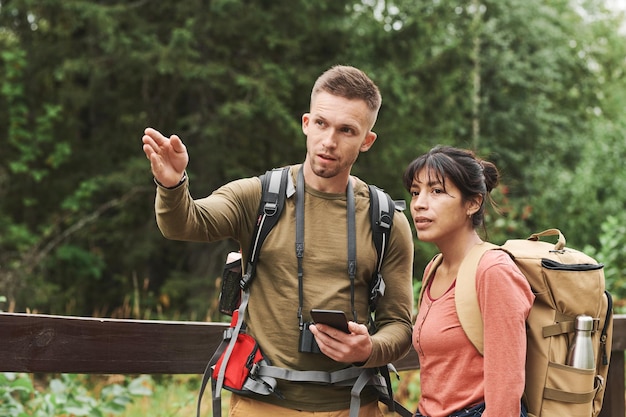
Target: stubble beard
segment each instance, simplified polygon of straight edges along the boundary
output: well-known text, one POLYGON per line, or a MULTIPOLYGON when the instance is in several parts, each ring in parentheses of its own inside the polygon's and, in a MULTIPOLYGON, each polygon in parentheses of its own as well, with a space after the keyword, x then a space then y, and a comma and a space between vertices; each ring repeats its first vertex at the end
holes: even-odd
POLYGON ((316 154, 309 154, 307 157, 309 166, 313 174, 321 178, 330 179, 341 175, 345 171, 350 172, 352 166, 356 161, 358 154, 353 157, 351 161, 347 161, 344 154, 342 159, 335 159, 326 163, 319 163, 316 154))
POLYGON ((339 173, 339 169, 335 168, 325 167, 321 167, 317 165, 311 163, 311 167, 314 174, 319 177, 324 178, 331 178, 335 176, 339 173))

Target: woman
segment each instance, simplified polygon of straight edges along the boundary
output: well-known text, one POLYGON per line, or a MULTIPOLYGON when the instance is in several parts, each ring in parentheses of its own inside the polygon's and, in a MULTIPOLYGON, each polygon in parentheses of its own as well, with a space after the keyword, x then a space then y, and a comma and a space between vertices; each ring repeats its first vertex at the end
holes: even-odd
POLYGON ((432 262, 426 266, 424 277, 433 275, 424 291, 413 331, 412 341, 420 362, 421 395, 416 416, 441 417, 451 416, 516 417, 526 415, 521 403, 524 388, 526 344, 525 322, 534 299, 529 284, 507 253, 499 250, 487 251, 480 261, 476 274, 476 289, 484 324, 484 357, 474 347, 461 327, 455 307, 455 284, 460 264, 472 247, 483 242, 476 229, 483 226, 486 199, 491 202, 490 193, 498 183, 500 173, 492 162, 477 159, 473 152, 439 145, 409 164, 404 174, 404 186, 412 194, 410 209, 418 237, 422 241, 434 243, 442 254, 442 262, 431 272, 432 262))

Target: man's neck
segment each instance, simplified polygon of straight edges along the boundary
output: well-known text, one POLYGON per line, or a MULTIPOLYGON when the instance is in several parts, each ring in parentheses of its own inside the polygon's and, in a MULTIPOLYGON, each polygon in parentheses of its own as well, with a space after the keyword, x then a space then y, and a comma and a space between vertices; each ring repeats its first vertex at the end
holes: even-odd
POLYGON ((327 178, 316 175, 308 164, 305 162, 302 167, 304 176, 304 179, 307 186, 320 192, 332 194, 342 194, 346 192, 347 184, 350 179, 355 186, 355 179, 350 176, 350 172, 343 173, 327 178))

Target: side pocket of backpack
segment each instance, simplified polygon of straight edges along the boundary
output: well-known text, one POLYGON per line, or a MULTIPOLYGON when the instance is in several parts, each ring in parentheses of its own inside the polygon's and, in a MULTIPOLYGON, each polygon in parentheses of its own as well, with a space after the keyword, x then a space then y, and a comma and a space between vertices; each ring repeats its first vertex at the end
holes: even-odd
POLYGON ((567 365, 551 362, 548 366, 547 377, 543 395, 544 399, 542 407, 542 414, 549 416, 589 417, 592 412, 593 399, 596 393, 594 386, 595 373, 595 369, 579 369, 567 365))

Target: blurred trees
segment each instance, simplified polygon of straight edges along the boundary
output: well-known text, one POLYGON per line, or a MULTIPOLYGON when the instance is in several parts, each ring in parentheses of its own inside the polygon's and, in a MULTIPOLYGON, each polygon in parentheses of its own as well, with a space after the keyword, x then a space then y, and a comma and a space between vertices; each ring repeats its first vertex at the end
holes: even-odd
MULTIPOLYGON (((499 242, 550 227, 561 227, 572 247, 588 246, 601 257, 624 249, 624 243, 608 251, 608 243, 626 239, 614 230, 625 226, 626 177, 621 164, 626 152, 626 76, 626 42, 618 30, 624 18, 606 9, 601 0, 570 1, 560 0, 424 0, 420 1, 278 0, 193 0, 182 2, 55 0, 1 0, 0 7, 0 292, 17 312, 28 308, 47 313, 113 316, 204 318, 215 314, 217 283, 226 252, 237 247, 235 242, 204 244, 166 241, 154 222, 154 185, 139 141, 146 125, 181 136, 190 150, 191 193, 201 198, 228 180, 258 174, 269 168, 303 160, 305 139, 300 129, 300 115, 308 109, 309 91, 316 77, 333 64, 353 64, 367 71, 383 92, 383 106, 375 129, 380 137, 371 152, 361 155, 353 173, 401 198, 406 196, 400 181, 403 166, 438 142, 472 148, 501 167, 504 178, 497 198, 505 215, 490 218, 490 239, 499 242)), ((435 248, 419 243, 416 252, 416 279, 435 248)), ((617 287, 625 274, 625 255, 610 260, 617 287)))

